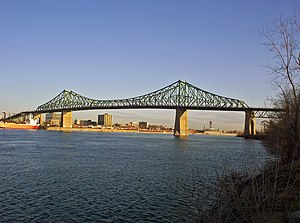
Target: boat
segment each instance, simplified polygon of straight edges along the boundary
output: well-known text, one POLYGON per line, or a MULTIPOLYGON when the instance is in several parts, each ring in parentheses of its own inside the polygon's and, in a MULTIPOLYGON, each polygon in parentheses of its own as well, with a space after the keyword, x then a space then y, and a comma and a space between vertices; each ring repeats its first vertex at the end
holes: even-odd
POLYGON ((2 122, 2 124, 0 121, 0 128, 18 129, 39 129, 41 125, 37 124, 37 121, 33 119, 29 119, 25 121, 25 124, 20 124, 5 122, 6 123, 2 122))

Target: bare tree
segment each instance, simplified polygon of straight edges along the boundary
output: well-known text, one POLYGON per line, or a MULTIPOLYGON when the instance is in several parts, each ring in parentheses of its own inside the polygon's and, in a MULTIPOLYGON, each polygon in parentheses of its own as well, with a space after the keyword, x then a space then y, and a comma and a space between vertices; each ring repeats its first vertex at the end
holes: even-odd
POLYGON ((300 18, 297 15, 286 18, 280 18, 275 20, 271 26, 263 29, 261 33, 265 37, 266 41, 263 45, 272 53, 274 64, 267 66, 273 76, 272 83, 279 91, 279 93, 275 99, 275 105, 285 109, 285 114, 281 115, 280 116, 276 126, 277 130, 281 133, 276 135, 281 138, 278 141, 280 142, 282 159, 287 161, 292 159, 296 159, 300 157, 299 128, 300 85, 300 50, 299 46, 300 34, 300 18))

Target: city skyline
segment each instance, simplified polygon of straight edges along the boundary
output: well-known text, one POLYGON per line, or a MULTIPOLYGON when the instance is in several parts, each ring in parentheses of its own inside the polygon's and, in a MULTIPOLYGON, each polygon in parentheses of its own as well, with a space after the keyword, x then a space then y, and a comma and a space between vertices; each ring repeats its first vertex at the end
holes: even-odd
MULTIPOLYGON (((169 127, 174 128, 175 110, 166 110, 144 109, 127 109, 131 111, 128 111, 123 115, 124 110, 102 110, 100 113, 99 110, 91 111, 81 111, 73 112, 74 119, 85 120, 90 120, 94 121, 97 120, 97 116, 106 112, 113 115, 113 124, 118 123, 122 124, 132 122, 136 122, 145 121, 152 125, 164 125, 169 127), (157 117, 157 114, 161 115, 161 117, 157 117), (124 115, 127 118, 123 118, 124 115)), ((202 129, 205 127, 209 128, 209 121, 213 121, 213 126, 222 130, 233 130, 244 131, 244 123, 245 121, 244 112, 227 112, 213 111, 209 112, 201 111, 195 111, 189 110, 189 128, 194 129, 202 129), (229 120, 238 120, 230 125, 226 123, 231 121, 229 120)), ((258 118, 257 124, 257 128, 261 130, 260 122, 258 118)))
MULTIPOLYGON (((162 126, 170 128, 174 128, 174 123, 171 122, 175 120, 168 120, 170 124, 169 125, 163 124, 167 120, 162 120, 161 124, 157 119, 152 120, 150 123, 146 116, 145 117, 139 116, 142 118, 135 118, 138 116, 134 114, 135 109, 132 109, 132 117, 127 119, 126 121, 117 119, 117 121, 114 120, 115 118, 111 113, 95 111, 94 112, 96 116, 81 116, 85 118, 81 118, 83 119, 78 118, 78 114, 75 113, 80 113, 82 111, 73 112, 73 116, 75 114, 76 118, 73 118, 73 123, 76 124, 80 123, 82 121, 86 122, 87 121, 93 122, 96 125, 107 126, 104 124, 99 123, 99 116, 102 116, 107 115, 111 116, 111 120, 113 120, 109 126, 113 126, 117 124, 126 125, 134 123, 137 123, 144 122, 149 124, 147 125, 162 126)), ((222 124, 218 123, 217 122, 216 124, 214 120, 208 120, 208 119, 204 121, 202 120, 198 120, 198 125, 201 121, 202 127, 200 125, 192 126, 194 127, 189 126, 189 129, 203 130, 206 129, 216 129, 228 131, 243 131, 235 128, 227 129, 221 128, 222 124)), ((59 112, 57 113, 46 113, 42 116, 43 118, 43 123, 46 122, 49 124, 50 122, 49 118, 47 122, 47 117, 51 117, 55 114, 54 116, 57 117, 55 121, 60 120, 61 113, 59 112)), ((59 122, 58 122, 53 125, 56 126, 60 126, 59 122)), ((116 110, 111 110, 111 112, 115 111, 116 110)), ((91 113, 87 112, 85 113, 89 114, 91 113)), ((242 122, 245 120, 240 121, 242 122)), ((193 116, 192 119, 194 119, 193 116)), ((244 125, 243 123, 241 124, 244 125)))
MULTIPOLYGON (((263 107, 266 97, 275 95, 270 82, 271 78, 264 65, 272 62, 272 57, 262 45, 264 41, 259 32, 263 26, 267 26, 277 17, 298 12, 300 4, 296 1, 262 1, 241 2, 237 1, 215 2, 192 1, 188 3, 180 1, 65 1, 13 1, 0 2, 0 29, 2 34, 0 38, 0 76, 3 83, 0 90, 2 111, 18 112, 33 109, 49 100, 64 89, 70 89, 92 98, 101 99, 109 99, 128 98, 148 93, 165 86, 179 79, 185 80, 204 90, 217 94, 239 99, 254 107, 263 107)), ((202 128, 211 119, 223 129, 243 129, 244 113, 238 113, 189 111, 189 127, 194 128, 202 128)), ((155 121, 162 124, 173 126, 175 111, 155 110, 107 110, 120 122, 130 119, 155 121)), ((74 118, 91 117, 96 111, 74 113, 74 118)))

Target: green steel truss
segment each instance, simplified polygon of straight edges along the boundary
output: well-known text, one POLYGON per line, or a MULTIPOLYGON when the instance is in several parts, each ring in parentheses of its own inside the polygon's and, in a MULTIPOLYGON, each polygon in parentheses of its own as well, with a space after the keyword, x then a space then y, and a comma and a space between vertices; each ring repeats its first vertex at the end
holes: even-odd
POLYGON ((258 108, 256 109, 252 109, 254 113, 253 112, 253 117, 256 118, 260 118, 267 119, 265 118, 272 119, 276 119, 285 111, 282 109, 275 109, 277 108, 269 109, 258 108))
POLYGON ((97 100, 88 98, 69 90, 65 90, 48 102, 38 107, 35 112, 40 113, 46 112, 65 111, 65 110, 72 111, 80 110, 103 109, 121 109, 156 108, 167 109, 182 108, 200 110, 218 110, 239 111, 243 111, 249 107, 244 101, 220 96, 200 89, 184 81, 178 80, 178 81, 161 89, 148 94, 127 99, 111 100, 97 100))

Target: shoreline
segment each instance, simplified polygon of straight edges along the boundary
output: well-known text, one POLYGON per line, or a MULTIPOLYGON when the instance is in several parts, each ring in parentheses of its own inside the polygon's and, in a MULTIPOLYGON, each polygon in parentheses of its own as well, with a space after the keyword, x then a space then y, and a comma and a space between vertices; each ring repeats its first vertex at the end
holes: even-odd
MULTIPOLYGON (((149 130, 129 129, 125 129, 105 128, 85 128, 71 127, 73 128, 67 127, 54 127, 40 126, 36 128, 30 127, 29 126, 23 127, 24 125, 20 126, 16 124, 13 125, 13 126, 5 124, 7 125, 0 125, 0 129, 9 129, 30 130, 38 130, 59 131, 72 131, 77 132, 75 131, 90 132, 109 132, 130 133, 134 133, 155 134, 173 134, 173 131, 155 130, 149 130)), ((240 136, 236 133, 224 133, 220 131, 216 132, 217 131, 195 132, 192 129, 189 133, 189 135, 199 135, 214 136, 218 136, 237 137, 240 136)))
MULTIPOLYGON (((129 133, 134 133, 153 134, 173 134, 173 131, 165 131, 145 130, 140 130, 120 129, 108 129, 88 128, 75 128, 57 127, 47 127, 43 128, 40 129, 42 129, 50 131, 73 131, 92 132, 110 132, 129 133)), ((189 133, 189 135, 198 135, 217 136, 226 136, 237 137, 237 134, 233 133, 224 133, 216 134, 198 133, 189 133)))

